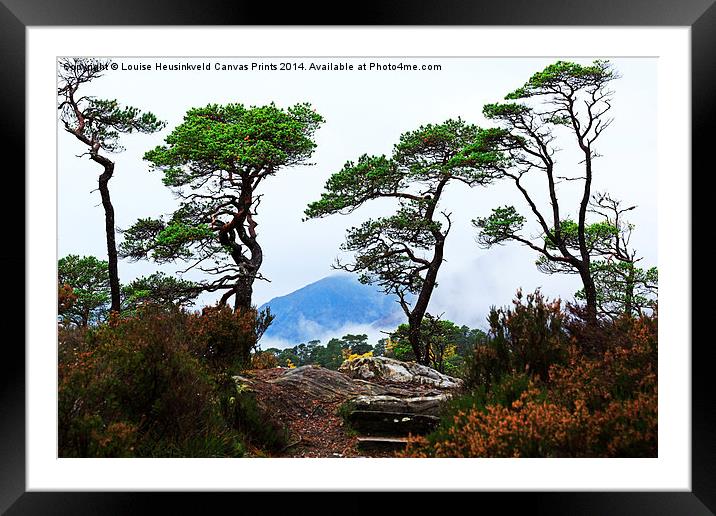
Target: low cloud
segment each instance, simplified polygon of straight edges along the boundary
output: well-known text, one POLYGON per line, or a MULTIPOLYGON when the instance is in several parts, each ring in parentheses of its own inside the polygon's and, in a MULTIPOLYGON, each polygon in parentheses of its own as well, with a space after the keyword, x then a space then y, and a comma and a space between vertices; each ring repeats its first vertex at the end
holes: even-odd
POLYGON ((536 253, 516 245, 508 246, 496 247, 474 259, 457 264, 446 262, 440 272, 439 287, 435 289, 428 310, 432 315, 439 315, 460 325, 466 325, 472 328, 487 329, 487 316, 491 306, 501 307, 510 305, 520 287, 525 293, 532 292, 539 288, 544 295, 551 299, 559 297, 564 301, 573 301, 573 295, 580 287, 579 277, 572 275, 547 275, 540 272, 534 264, 536 253))

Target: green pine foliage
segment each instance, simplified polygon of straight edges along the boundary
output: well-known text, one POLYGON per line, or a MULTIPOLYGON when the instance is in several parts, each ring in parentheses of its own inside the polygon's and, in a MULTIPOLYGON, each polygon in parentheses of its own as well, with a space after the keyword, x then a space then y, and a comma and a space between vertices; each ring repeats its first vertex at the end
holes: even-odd
POLYGON ((222 292, 222 303, 234 295, 236 308, 251 306, 252 283, 261 276, 263 253, 256 230, 262 183, 278 173, 306 163, 316 148, 314 134, 324 120, 309 104, 299 104, 283 109, 273 104, 247 107, 239 103, 222 105, 213 104, 188 110, 183 120, 165 139, 165 144, 148 151, 144 157, 153 169, 162 172, 162 181, 180 200, 178 208, 167 218, 142 218, 124 231, 124 241, 120 247, 120 255, 131 260, 149 259, 159 263, 182 261, 214 278, 200 283, 202 291, 222 292))

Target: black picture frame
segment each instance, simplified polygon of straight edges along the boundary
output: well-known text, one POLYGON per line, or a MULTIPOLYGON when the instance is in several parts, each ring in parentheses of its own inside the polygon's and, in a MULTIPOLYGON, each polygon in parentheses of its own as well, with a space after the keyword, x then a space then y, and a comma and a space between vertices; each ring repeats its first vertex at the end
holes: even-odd
MULTIPOLYGON (((559 0, 503 0, 499 2, 387 0, 368 0, 344 10, 348 15, 312 8, 303 3, 288 3, 278 8, 270 2, 226 2, 182 0, 158 0, 150 3, 139 0, 0 0, 0 68, 3 77, 0 96, 4 182, 15 182, 5 186, 7 198, 24 199, 25 185, 24 177, 25 121, 25 31, 28 26, 135 25, 274 25, 294 24, 317 25, 533 25, 682 26, 691 28, 692 118, 692 183, 697 171, 705 174, 713 169, 711 151, 716 134, 713 123, 716 85, 716 0, 589 0, 566 2, 559 0), (10 158, 20 163, 10 168, 10 158)), ((695 342, 669 343, 692 347, 692 488, 690 492, 473 493, 476 505, 495 500, 503 510, 525 509, 538 514, 604 514, 695 515, 716 513, 716 415, 706 341, 695 342)), ((185 493, 97 493, 25 492, 25 352, 17 336, 6 333, 0 364, 0 510, 12 514, 127 514, 148 506, 149 498, 158 498, 165 511, 207 513, 246 493, 202 494, 190 497, 185 493)), ((25 277, 33 273, 25 267, 25 239, 24 208, 2 201, 3 251, 0 255, 0 271, 5 271, 5 292, 0 297, 2 312, 15 326, 16 313, 25 307, 25 277)), ((399 498, 405 512, 421 505, 426 496, 416 493, 399 498)), ((332 512, 360 512, 357 504, 325 505, 332 512)), ((699 234, 699 219, 692 211, 692 234, 699 234)), ((692 322, 704 310, 693 302, 692 322)), ((271 506, 287 508, 272 496, 271 506)), ((292 492, 293 505, 303 497, 292 492)))

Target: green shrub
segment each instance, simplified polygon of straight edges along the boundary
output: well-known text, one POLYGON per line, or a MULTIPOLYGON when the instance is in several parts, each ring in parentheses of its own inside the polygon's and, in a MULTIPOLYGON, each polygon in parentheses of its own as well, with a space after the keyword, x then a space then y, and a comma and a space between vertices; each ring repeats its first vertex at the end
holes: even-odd
POLYGON ((466 363, 465 358, 457 354, 455 354, 445 359, 444 364, 444 373, 450 376, 462 378, 465 374, 465 365, 466 363))

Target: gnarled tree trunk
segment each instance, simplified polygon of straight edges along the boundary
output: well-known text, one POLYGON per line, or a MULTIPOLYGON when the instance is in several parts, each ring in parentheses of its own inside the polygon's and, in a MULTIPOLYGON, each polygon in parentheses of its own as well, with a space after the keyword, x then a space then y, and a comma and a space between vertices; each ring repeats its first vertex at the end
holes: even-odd
POLYGON ((597 296, 595 284, 591 274, 588 270, 585 272, 582 267, 579 272, 583 284, 586 304, 585 310, 586 321, 592 328, 596 328, 597 322, 597 296))
POLYGON ((119 312, 121 307, 120 286, 118 274, 118 261, 115 234, 115 218, 114 211, 109 192, 108 183, 113 174, 114 164, 105 158, 98 156, 93 156, 93 159, 103 165, 104 171, 99 177, 99 189, 105 214, 105 226, 108 260, 111 304, 110 311, 119 312))
POLYGON ((244 311, 251 308, 252 304, 252 300, 253 284, 254 278, 250 276, 244 276, 236 280, 234 309, 244 311))
POLYGON ((419 295, 412 310, 408 318, 409 328, 409 341, 416 357, 417 362, 424 365, 429 365, 430 357, 429 350, 425 347, 421 341, 421 330, 422 322, 425 316, 430 299, 435 287, 438 272, 443 260, 445 236, 439 233, 436 238, 434 253, 419 295))

